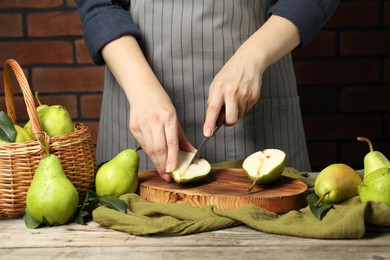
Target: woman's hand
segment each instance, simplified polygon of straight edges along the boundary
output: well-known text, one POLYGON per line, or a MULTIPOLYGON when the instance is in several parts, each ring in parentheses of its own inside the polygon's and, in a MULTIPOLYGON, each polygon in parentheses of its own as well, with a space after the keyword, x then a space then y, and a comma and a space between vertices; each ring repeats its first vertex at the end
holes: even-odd
POLYGON ((231 58, 222 68, 214 78, 209 88, 208 106, 203 131, 205 136, 212 136, 218 116, 223 106, 225 106, 225 125, 235 125, 239 119, 254 106, 260 97, 262 80, 262 76, 267 67, 281 58, 300 44, 300 35, 296 26, 288 20, 282 17, 272 15, 263 26, 258 29, 254 34, 245 41, 231 58))
POLYGON ((170 173, 177 166, 179 149, 194 151, 195 149, 189 142, 185 136, 180 126, 175 109, 169 97, 154 74, 144 56, 136 40, 130 36, 123 36, 107 44, 102 50, 102 54, 106 62, 119 84, 123 88, 130 105, 130 115, 131 115, 129 128, 137 141, 153 163, 161 177, 168 182, 172 179, 170 173))

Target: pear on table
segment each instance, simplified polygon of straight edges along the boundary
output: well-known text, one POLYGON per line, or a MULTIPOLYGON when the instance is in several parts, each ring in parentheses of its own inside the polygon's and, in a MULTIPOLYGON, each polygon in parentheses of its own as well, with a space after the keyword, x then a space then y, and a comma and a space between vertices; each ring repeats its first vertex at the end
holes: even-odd
POLYGON ((359 185, 358 189, 358 193, 362 202, 372 201, 375 202, 382 202, 390 206, 390 168, 381 168, 376 170, 363 178, 363 182, 359 185))
POLYGON ((389 168, 390 166, 390 162, 386 157, 384 154, 379 151, 375 151, 371 142, 368 138, 364 137, 357 137, 357 141, 362 141, 367 143, 369 147, 369 152, 365 155, 364 160, 364 177, 368 176, 368 175, 377 170, 381 168, 389 168))
POLYGON ((172 176, 175 182, 180 183, 188 183, 197 182, 203 179, 208 175, 211 170, 211 166, 209 162, 202 158, 197 159, 194 163, 190 164, 191 160, 193 159, 194 153, 186 151, 179 151, 178 158, 178 165, 175 170, 172 171, 172 176))
POLYGON ((248 189, 249 193, 253 189, 256 184, 263 184, 270 183, 276 181, 280 177, 283 172, 285 167, 285 163, 286 155, 282 150, 276 149, 267 149, 260 151, 256 152, 248 156, 244 161, 242 166, 248 178, 253 181, 251 186, 248 189))
POLYGON ((41 223, 46 223, 51 226, 64 224, 69 221, 77 209, 79 204, 79 196, 77 190, 70 180, 66 176, 60 160, 56 155, 49 153, 47 147, 45 147, 47 155, 39 163, 36 171, 27 192, 26 199, 26 209, 32 218, 41 223))
POLYGON ((103 164, 98 170, 96 174, 95 183, 96 192, 99 197, 106 195, 118 198, 122 195, 128 193, 133 193, 137 190, 138 186, 139 155, 138 154, 139 147, 133 149, 126 149, 122 151, 109 161, 103 164))
POLYGON ((336 163, 328 166, 323 169, 318 175, 315 181, 314 190, 316 195, 319 196, 319 200, 314 204, 317 208, 321 202, 329 204, 336 204, 355 196, 358 194, 357 191, 358 187, 362 181, 361 177, 354 169, 347 165, 342 163, 336 163))

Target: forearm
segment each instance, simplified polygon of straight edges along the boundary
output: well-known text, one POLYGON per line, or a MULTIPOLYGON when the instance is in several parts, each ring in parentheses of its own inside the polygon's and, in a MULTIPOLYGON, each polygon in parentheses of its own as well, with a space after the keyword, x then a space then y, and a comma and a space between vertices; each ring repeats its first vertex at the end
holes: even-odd
POLYGON ((157 93, 164 91, 145 58, 135 38, 131 36, 123 36, 107 44, 102 50, 102 55, 106 63, 121 87, 122 87, 131 105, 133 100, 136 100, 143 96, 147 96, 147 93, 157 93))
POLYGON ((300 35, 297 27, 290 21, 280 16, 272 15, 263 26, 258 29, 252 36, 245 41, 238 51, 240 52, 244 52, 250 57, 254 57, 254 61, 259 69, 263 71, 269 66, 290 52, 300 44, 300 35))

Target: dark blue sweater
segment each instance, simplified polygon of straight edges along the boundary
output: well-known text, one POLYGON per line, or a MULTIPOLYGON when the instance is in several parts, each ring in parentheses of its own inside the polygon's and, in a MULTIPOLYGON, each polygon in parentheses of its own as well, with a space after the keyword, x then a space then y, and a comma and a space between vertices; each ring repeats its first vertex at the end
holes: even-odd
MULTIPOLYGON (((82 22, 84 38, 91 57, 96 64, 105 64, 100 52, 107 43, 124 35, 133 35, 138 41, 142 40, 141 34, 137 26, 133 21, 128 9, 130 0, 76 0, 78 11, 82 22)), ((301 39, 301 46, 305 46, 316 34, 323 26, 337 7, 339 0, 278 0, 272 5, 268 11, 268 15, 274 14, 286 18, 296 25, 299 30, 301 39)))

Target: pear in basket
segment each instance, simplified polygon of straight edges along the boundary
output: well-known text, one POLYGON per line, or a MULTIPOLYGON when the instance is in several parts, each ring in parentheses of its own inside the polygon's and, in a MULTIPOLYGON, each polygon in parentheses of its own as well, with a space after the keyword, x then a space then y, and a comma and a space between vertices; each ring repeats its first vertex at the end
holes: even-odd
POLYGON ((0 144, 8 144, 14 142, 18 143, 22 143, 33 139, 30 133, 24 129, 24 128, 17 124, 14 124, 10 117, 3 111, 0 111, 0 144))
MULTIPOLYGON (((39 104, 37 108, 37 112, 43 131, 47 133, 50 136, 56 136, 63 135, 67 133, 74 132, 75 130, 72 119, 69 113, 66 108, 60 105, 52 105, 50 106, 45 104, 41 104, 36 93, 36 98, 39 104)), ((30 120, 24 127, 26 129, 32 134, 32 128, 30 120)))
POLYGON ((79 196, 77 190, 70 180, 66 176, 60 160, 56 155, 50 153, 44 141, 40 140, 44 145, 46 152, 46 157, 42 159, 39 163, 31 184, 28 189, 26 197, 26 210, 31 217, 38 222, 47 224, 51 226, 56 225, 61 225, 67 223, 74 214, 78 207, 79 201, 79 196))

